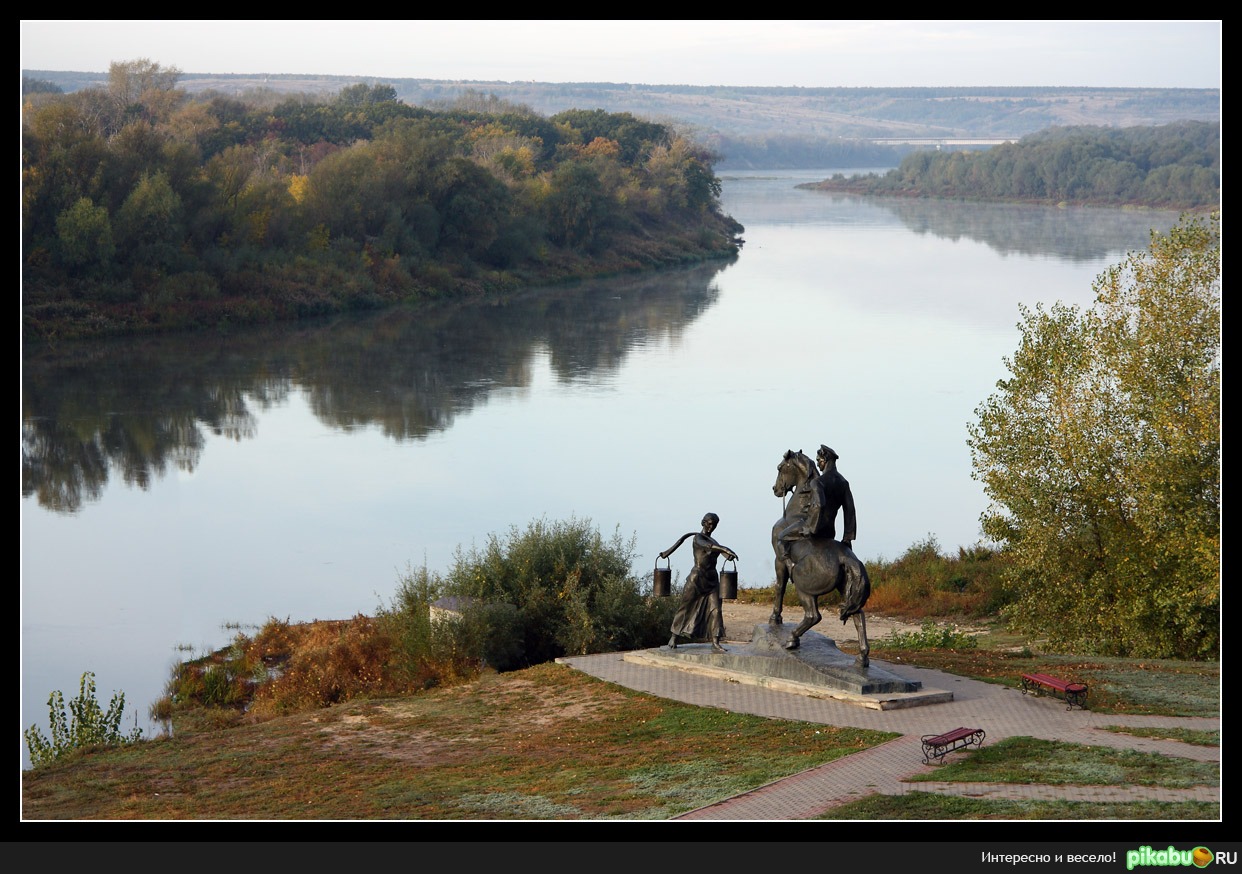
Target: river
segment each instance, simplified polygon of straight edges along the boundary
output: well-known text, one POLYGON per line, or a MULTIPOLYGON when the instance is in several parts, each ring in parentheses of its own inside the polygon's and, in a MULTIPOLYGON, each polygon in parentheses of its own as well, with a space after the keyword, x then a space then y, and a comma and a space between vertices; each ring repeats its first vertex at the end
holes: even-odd
MULTIPOLYGON (((254 330, 80 344, 24 355, 22 364, 21 637, 22 726, 46 726, 49 691, 75 695, 82 671, 95 671, 101 703, 117 689, 127 693, 126 725, 153 731, 145 716, 177 660, 209 651, 272 617, 294 620, 346 618, 385 605, 409 565, 446 571, 455 552, 538 519, 590 519, 602 532, 635 539, 635 572, 648 580, 655 556, 712 510, 722 518, 715 536, 738 553, 741 586, 767 586, 773 578, 768 531, 782 508, 770 489, 783 451, 831 445, 857 499, 859 556, 890 560, 931 537, 947 552, 977 543, 985 495, 972 478, 966 428, 1016 347, 1020 303, 1090 304, 1095 276, 1177 220, 1170 212, 866 199, 795 189, 834 171, 722 173, 724 208, 746 226, 745 245, 736 260, 534 292, 504 304, 381 312, 254 330)), ((684 549, 672 559, 677 576, 689 570, 684 549)))

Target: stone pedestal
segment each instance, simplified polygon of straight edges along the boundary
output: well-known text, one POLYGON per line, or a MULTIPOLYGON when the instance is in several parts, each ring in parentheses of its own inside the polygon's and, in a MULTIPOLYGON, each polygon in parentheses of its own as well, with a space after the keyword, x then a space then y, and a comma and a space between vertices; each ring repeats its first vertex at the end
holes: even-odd
POLYGON ((872 662, 867 668, 860 667, 853 656, 841 652, 833 640, 811 630, 802 636, 798 650, 784 649, 794 626, 787 624, 777 627, 761 624, 756 626, 750 644, 727 644, 723 653, 714 652, 709 644, 683 644, 674 649, 662 647, 625 653, 624 658, 628 661, 693 672, 815 697, 832 698, 875 709, 886 710, 952 701, 952 692, 923 688, 920 682, 907 679, 872 662))

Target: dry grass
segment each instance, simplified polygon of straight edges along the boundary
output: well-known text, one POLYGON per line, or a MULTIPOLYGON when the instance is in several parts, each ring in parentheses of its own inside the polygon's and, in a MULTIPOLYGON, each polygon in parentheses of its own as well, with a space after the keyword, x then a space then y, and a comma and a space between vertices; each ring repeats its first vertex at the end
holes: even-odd
POLYGON ((119 748, 84 751, 52 766, 22 773, 23 819, 362 819, 366 820, 663 819, 887 740, 894 735, 763 718, 679 704, 603 683, 566 667, 551 664, 503 675, 485 674, 474 682, 396 699, 350 701, 340 705, 210 732, 200 732, 119 748))

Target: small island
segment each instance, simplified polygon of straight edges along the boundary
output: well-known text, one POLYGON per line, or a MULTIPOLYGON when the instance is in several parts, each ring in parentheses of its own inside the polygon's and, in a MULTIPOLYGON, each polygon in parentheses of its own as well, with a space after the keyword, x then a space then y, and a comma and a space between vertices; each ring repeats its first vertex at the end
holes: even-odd
POLYGON ((882 174, 868 174, 849 177, 839 173, 821 182, 801 184, 800 188, 881 196, 950 198, 1055 204, 1147 207, 1186 210, 1210 210, 1220 203, 1220 124, 1195 121, 1148 127, 1114 128, 1090 126, 1052 128, 982 151, 919 150, 906 156, 899 167, 882 174))

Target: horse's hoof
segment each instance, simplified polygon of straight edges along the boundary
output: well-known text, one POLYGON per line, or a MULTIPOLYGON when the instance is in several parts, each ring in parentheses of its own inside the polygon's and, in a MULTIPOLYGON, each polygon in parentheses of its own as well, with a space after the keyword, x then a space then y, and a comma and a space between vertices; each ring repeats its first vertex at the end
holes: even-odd
POLYGON ((782 615, 773 613, 769 619, 769 625, 774 626, 779 626, 783 624, 782 615))
POLYGON ((798 638, 792 638, 785 646, 786 650, 791 650, 799 648, 800 643, 798 638))

